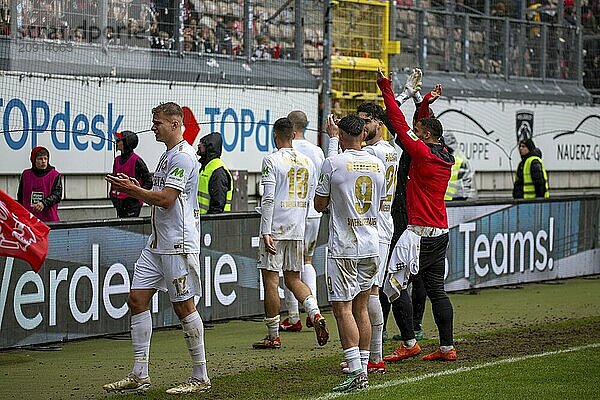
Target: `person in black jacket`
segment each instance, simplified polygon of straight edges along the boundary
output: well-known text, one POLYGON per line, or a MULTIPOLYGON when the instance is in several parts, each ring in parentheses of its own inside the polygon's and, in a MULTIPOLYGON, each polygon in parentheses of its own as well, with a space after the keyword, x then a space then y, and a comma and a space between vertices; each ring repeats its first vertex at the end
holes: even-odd
POLYGON ((222 152, 222 138, 220 132, 214 132, 202 137, 199 141, 197 155, 200 156, 199 161, 201 165, 198 192, 198 200, 201 214, 216 214, 231 211, 231 203, 233 191, 233 179, 231 173, 220 159, 222 152))
MULTIPOLYGON (((141 157, 134 152, 139 142, 139 140, 135 132, 129 131, 123 131, 115 134, 117 140, 115 145, 121 154, 115 158, 113 165, 113 175, 120 173, 124 173, 132 178, 136 179, 143 188, 148 190, 152 189, 152 177, 146 164, 141 157)), ((117 212, 117 218, 124 218, 139 217, 143 202, 115 189, 111 185, 110 196, 111 200, 117 212)))
POLYGON ((542 155, 540 149, 536 147, 532 139, 524 139, 519 142, 519 152, 522 159, 517 168, 513 190, 513 198, 517 199, 530 198, 545 198, 549 197, 548 188, 548 183, 547 174, 541 159, 542 155))

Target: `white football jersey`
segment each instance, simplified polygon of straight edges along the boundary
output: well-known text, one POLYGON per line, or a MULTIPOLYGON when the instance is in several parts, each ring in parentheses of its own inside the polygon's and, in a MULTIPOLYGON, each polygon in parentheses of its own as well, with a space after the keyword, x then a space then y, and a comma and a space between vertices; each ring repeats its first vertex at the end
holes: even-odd
POLYGON ((328 248, 332 258, 361 258, 379 256, 378 219, 380 202, 385 196, 385 186, 384 165, 378 158, 362 150, 353 150, 349 149, 340 154, 328 157, 323 164, 319 181, 316 191, 317 196, 329 197, 330 225, 328 248))
POLYGON ((260 234, 270 233, 275 240, 304 240, 305 225, 309 204, 309 199, 314 198, 315 185, 315 168, 311 160, 300 152, 292 148, 282 148, 277 151, 265 157, 262 166, 262 186, 274 185, 274 200, 273 215, 270 221, 261 220, 260 234), (270 225, 270 227, 262 224, 270 225))
POLYGON ((167 254, 200 253, 200 236, 199 209, 197 197, 197 192, 199 172, 199 165, 194 148, 185 141, 182 141, 171 149, 162 154, 153 177, 153 185, 152 190, 158 191, 168 187, 178 190, 180 194, 170 208, 164 208, 152 205, 151 227, 152 231, 147 246, 153 253, 167 254))
POLYGON ((399 157, 394 147, 385 140, 381 140, 372 145, 367 145, 362 149, 379 158, 383 163, 385 168, 385 194, 379 217, 379 239, 382 243, 389 244, 393 233, 393 220, 391 216, 391 206, 394 197, 397 178, 397 173, 399 157))
MULTIPOLYGON (((320 147, 312 143, 307 140, 293 140, 292 144, 293 148, 299 151, 303 154, 307 156, 312 162, 315 168, 314 181, 314 186, 316 187, 321 168, 325 158, 323 151, 320 147)), ((308 218, 320 218, 322 215, 322 213, 317 212, 314 208, 313 198, 309 198, 310 206, 308 212, 308 218)))

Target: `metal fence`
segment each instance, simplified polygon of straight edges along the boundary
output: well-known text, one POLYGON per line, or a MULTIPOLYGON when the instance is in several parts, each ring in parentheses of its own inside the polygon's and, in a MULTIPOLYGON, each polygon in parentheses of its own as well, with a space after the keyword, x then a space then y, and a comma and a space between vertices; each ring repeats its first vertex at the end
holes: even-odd
POLYGON ((41 1, 27 0, 0 0, 0 35, 39 40, 84 43, 175 51, 182 53, 208 53, 274 59, 282 58, 291 59, 322 60, 322 54, 319 50, 322 44, 323 6, 322 1, 281 0, 235 1, 197 0, 175 0, 159 1, 137 0, 96 0, 88 1, 66 0, 41 1))
POLYGON ((546 23, 461 13, 404 7, 397 7, 394 30, 401 43, 402 53, 399 62, 408 65, 417 65, 430 70, 479 74, 483 73, 503 76, 507 79, 513 77, 578 80, 581 75, 580 41, 581 35, 574 26, 569 25, 559 26, 546 23))
MULTIPOLYGON (((324 0, 162 0, 158 1, 140 0, 0 0, 0 36, 10 36, 28 41, 82 45, 88 44, 193 54, 207 53, 259 58, 301 60, 316 75, 322 75, 325 14, 329 2, 324 0)), ((491 0, 463 4, 438 0, 402 0, 393 4, 392 35, 401 41, 402 53, 396 60, 396 67, 418 66, 434 71, 493 74, 506 78, 521 77, 539 79, 563 79, 581 81, 594 93, 600 92, 597 57, 600 38, 597 34, 597 26, 588 22, 597 20, 582 13, 583 30, 578 28, 573 9, 559 4, 556 8, 515 6, 514 2, 491 0)), ((376 17, 368 5, 356 3, 359 13, 333 15, 334 24, 347 26, 346 42, 338 40, 333 51, 377 58, 377 46, 372 41, 383 28, 373 23, 373 34, 362 37, 352 36, 353 26, 367 24, 376 17)))
POLYGON ((588 91, 590 91, 599 104, 600 102, 600 35, 584 36, 583 42, 584 56, 584 61, 583 82, 588 91))

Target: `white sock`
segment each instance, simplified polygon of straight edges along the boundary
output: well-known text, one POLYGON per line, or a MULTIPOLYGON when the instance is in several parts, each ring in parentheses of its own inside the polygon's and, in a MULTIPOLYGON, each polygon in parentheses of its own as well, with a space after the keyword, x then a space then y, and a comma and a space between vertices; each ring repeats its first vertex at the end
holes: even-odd
POLYGON ((308 286, 310 290, 312 295, 317 299, 317 277, 316 272, 312 264, 307 263, 303 265, 303 270, 301 274, 301 280, 308 286))
POLYGON ((148 377, 148 365, 150 346, 152 331, 152 320, 150 311, 148 310, 141 313, 131 316, 131 334, 134 357, 134 364, 132 372, 135 375, 141 378, 148 377))
POLYGON ((203 322, 198 312, 196 310, 181 320, 184 338, 187 345, 190 356, 191 356, 193 368, 192 377, 193 377, 202 381, 208 381, 208 375, 206 366, 206 362, 204 340, 204 329, 203 322))
POLYGON ((362 370, 360 352, 358 346, 354 346, 344 350, 343 349, 344 357, 348 365, 350 372, 354 372, 357 371, 362 370))
POLYGON ((443 352, 447 352, 455 348, 453 347, 455 346, 451 345, 449 346, 440 346, 440 350, 443 352))
POLYGON ((289 316, 289 323, 293 324, 299 321, 299 315, 298 302, 293 293, 286 287, 284 287, 285 301, 285 305, 288 311, 289 316))
POLYGON ((366 350, 359 350, 361 365, 362 369, 365 374, 367 374, 368 360, 369 362, 370 355, 370 351, 366 350))
POLYGON ((265 318, 264 321, 266 325, 267 326, 269 339, 274 339, 278 337, 279 337, 279 333, 280 315, 276 315, 275 317, 269 318, 265 318))
POLYGON ((382 309, 379 297, 378 295, 370 295, 368 303, 368 312, 371 324, 371 328, 370 357, 370 361, 373 363, 379 363, 382 359, 382 346, 383 322, 384 322, 382 309))
POLYGON ((307 298, 303 301, 303 305, 305 309, 311 320, 311 321, 315 319, 314 318, 316 314, 320 314, 320 312, 316 298, 312 295, 310 295, 306 297, 307 298))
POLYGON ((417 340, 415 339, 411 339, 404 342, 406 348, 411 348, 415 346, 417 342, 417 340))

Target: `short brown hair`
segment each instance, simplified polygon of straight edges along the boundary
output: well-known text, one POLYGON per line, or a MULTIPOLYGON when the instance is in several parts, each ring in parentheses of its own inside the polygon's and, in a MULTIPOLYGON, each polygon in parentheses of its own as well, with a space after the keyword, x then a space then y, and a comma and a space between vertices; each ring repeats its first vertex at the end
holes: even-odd
POLYGON ((287 117, 291 122, 293 126, 294 131, 302 133, 306 128, 308 124, 307 116, 303 111, 299 110, 294 110, 289 113, 287 117))
POLYGON ((277 134, 284 139, 289 140, 293 140, 293 127, 292 123, 289 118, 283 117, 276 120, 273 126, 273 131, 277 134))
POLYGON ((443 134, 443 129, 442 125, 438 119, 436 118, 424 118, 419 121, 423 127, 424 127, 430 132, 433 137, 440 138, 443 134))
POLYGON ((162 103, 152 109, 152 114, 162 113, 170 117, 179 117, 179 119, 183 120, 183 111, 181 107, 177 103, 171 102, 162 103))

